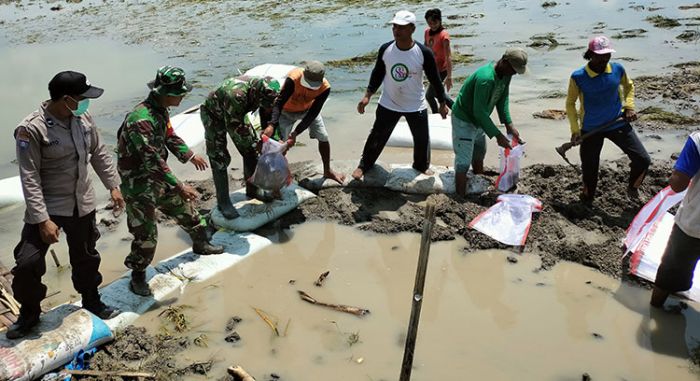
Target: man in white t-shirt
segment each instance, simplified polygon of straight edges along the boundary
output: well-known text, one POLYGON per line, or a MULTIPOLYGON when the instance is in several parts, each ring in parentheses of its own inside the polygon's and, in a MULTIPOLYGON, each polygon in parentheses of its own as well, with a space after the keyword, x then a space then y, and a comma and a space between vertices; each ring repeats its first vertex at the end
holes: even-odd
POLYGON ((413 168, 427 174, 430 163, 430 143, 428 127, 428 112, 424 102, 425 98, 425 90, 423 86, 423 72, 435 90, 439 104, 439 111, 444 120, 447 116, 446 95, 432 51, 413 39, 412 35, 415 30, 416 16, 408 11, 398 11, 391 22, 394 40, 383 44, 378 51, 378 56, 365 94, 358 104, 358 112, 363 115, 367 105, 380 86, 384 86, 376 112, 376 118, 369 136, 365 144, 359 165, 352 175, 356 179, 361 179, 366 171, 371 170, 400 118, 405 117, 409 126, 414 142, 413 168))
POLYGON ((669 181, 671 188, 676 192, 688 190, 677 213, 673 229, 656 275, 655 286, 652 294, 651 305, 660 309, 671 293, 686 291, 692 287, 692 282, 696 265, 700 257, 700 131, 696 131, 690 135, 675 165, 674 170, 669 181))

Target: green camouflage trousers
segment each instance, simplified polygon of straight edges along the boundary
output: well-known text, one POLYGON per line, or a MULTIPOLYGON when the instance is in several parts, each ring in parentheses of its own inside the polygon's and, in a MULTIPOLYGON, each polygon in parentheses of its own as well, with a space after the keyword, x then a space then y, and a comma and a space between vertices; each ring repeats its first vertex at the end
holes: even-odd
POLYGON ((206 150, 211 166, 212 170, 227 170, 231 161, 231 157, 227 149, 227 139, 226 135, 228 134, 239 152, 244 157, 258 156, 256 151, 259 139, 252 125, 246 121, 245 122, 226 125, 222 118, 213 114, 206 107, 201 107, 200 112, 201 119, 205 130, 205 136, 206 150))
POLYGON ((127 221, 129 231, 134 237, 131 246, 131 250, 124 262, 127 268, 139 271, 144 271, 152 261, 154 256, 157 243, 157 235, 156 208, 168 216, 175 218, 177 222, 193 239, 205 239, 207 222, 190 203, 184 201, 174 189, 161 191, 138 193, 122 184, 121 188, 126 204, 127 221))

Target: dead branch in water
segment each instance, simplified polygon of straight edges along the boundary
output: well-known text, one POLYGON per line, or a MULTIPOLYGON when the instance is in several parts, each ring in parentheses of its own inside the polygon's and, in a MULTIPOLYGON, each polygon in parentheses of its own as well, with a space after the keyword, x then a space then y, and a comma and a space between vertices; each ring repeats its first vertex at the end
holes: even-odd
POLYGON ((276 336, 280 336, 280 334, 277 325, 278 325, 277 321, 278 319, 272 317, 264 311, 260 309, 253 307, 253 308, 258 315, 272 330, 276 335, 276 336))
POLYGON ((370 311, 362 308, 344 305, 332 304, 322 302, 318 301, 302 290, 297 290, 302 300, 312 304, 329 308, 342 312, 353 314, 357 316, 364 316, 370 313, 370 311))
POLYGON ((330 271, 326 271, 319 276, 317 280, 314 284, 315 286, 320 287, 322 286, 324 281, 328 275, 329 275, 330 271))
POLYGON ((237 381, 256 381, 254 377, 253 377, 248 373, 240 366, 237 366, 233 367, 229 367, 227 370, 229 374, 235 377, 237 377, 237 381))

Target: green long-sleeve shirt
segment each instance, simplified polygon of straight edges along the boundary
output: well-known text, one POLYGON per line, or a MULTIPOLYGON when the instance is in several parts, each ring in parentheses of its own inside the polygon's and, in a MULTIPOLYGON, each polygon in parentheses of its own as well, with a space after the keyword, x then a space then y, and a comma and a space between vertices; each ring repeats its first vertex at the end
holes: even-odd
POLYGON ((471 123, 482 128, 487 135, 492 138, 500 133, 497 126, 493 122, 490 117, 495 106, 497 110, 500 122, 506 124, 512 123, 509 111, 508 99, 511 76, 500 78, 496 75, 494 62, 490 62, 477 70, 467 79, 461 88, 452 108, 452 111, 457 118, 471 123))

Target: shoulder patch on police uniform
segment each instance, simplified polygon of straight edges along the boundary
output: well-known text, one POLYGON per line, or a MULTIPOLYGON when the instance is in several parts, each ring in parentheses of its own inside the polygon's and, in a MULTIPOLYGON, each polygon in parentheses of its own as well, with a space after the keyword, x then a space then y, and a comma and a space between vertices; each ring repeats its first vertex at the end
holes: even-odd
POLYGON ((30 135, 26 130, 25 128, 19 128, 17 131, 16 139, 18 147, 23 150, 29 147, 30 135))

